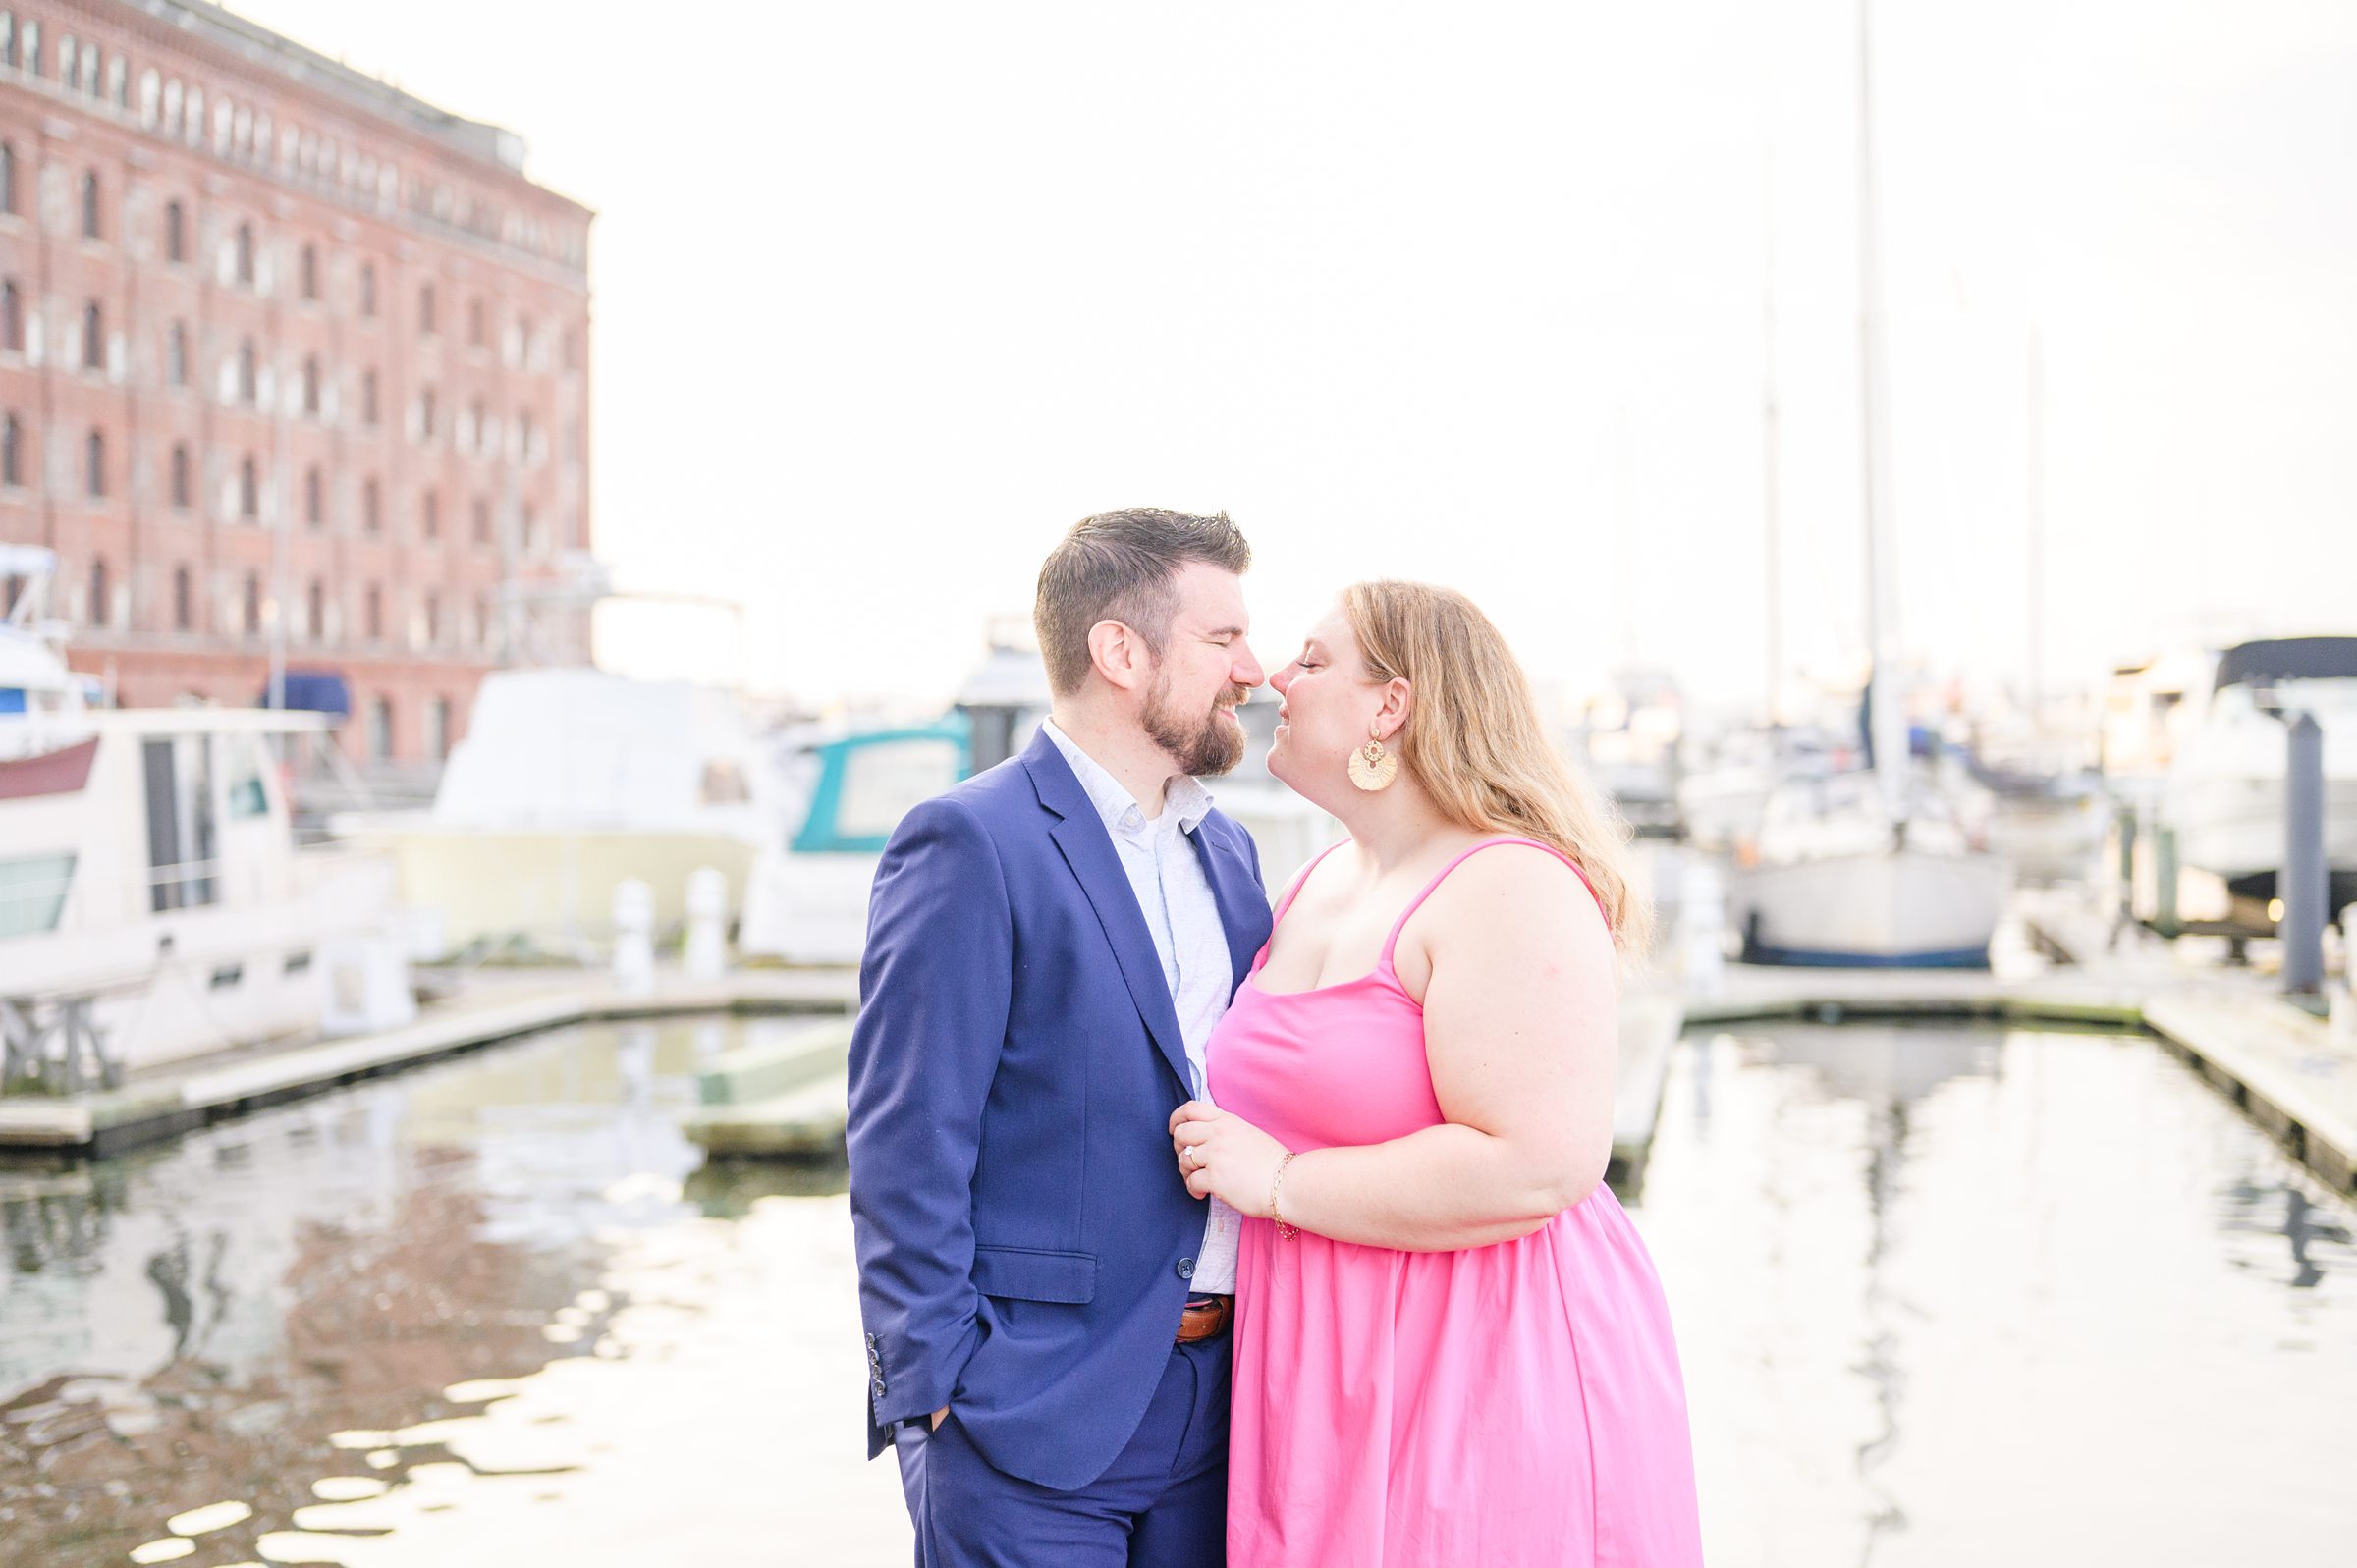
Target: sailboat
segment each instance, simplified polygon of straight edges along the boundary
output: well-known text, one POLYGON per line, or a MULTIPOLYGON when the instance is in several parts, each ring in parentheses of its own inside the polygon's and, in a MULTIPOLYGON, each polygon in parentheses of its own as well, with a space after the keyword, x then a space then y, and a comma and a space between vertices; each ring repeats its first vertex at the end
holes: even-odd
POLYGON ((1880 264, 1874 183, 1870 0, 1860 0, 1859 194, 1862 502, 1865 518, 1871 663, 1866 703, 1867 770, 1794 783, 1771 797, 1760 831, 1756 863, 1738 867, 1729 879, 1728 913, 1742 939, 1745 961, 1828 966, 1982 967, 2012 878, 2003 859, 1974 848, 1969 836, 1911 767, 1907 730, 1900 707, 1894 542, 1889 495, 1880 264))

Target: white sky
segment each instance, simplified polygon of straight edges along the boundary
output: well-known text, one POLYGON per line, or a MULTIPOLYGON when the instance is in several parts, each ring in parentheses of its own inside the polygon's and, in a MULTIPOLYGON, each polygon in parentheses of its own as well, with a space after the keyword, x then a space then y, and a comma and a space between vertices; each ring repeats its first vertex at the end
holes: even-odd
MULTIPOLYGON (((1762 180, 1773 144, 1786 614, 1794 662, 1839 670, 1861 646, 1854 240, 1855 8, 1845 0, 1532 6, 636 4, 240 0, 247 15, 531 141, 533 176, 594 205, 594 537, 627 583, 740 598, 752 684, 821 701, 851 693, 941 698, 977 660, 986 616, 1026 610, 1039 558, 1069 520, 1120 504, 1228 509, 1254 542, 1254 644, 1279 662, 1341 583, 1378 573, 1428 577, 1463 587, 1504 625, 1539 677, 1577 689, 1624 657, 1672 661, 1695 693, 1741 698, 1762 689, 1762 180)), ((2081 680, 2185 633, 2357 627, 2357 9, 2338 0, 1880 0, 1875 23, 1904 642, 1940 667, 2016 680, 2025 663, 2026 342, 2038 322, 2047 365, 2050 681, 2081 680)), ((669 674, 730 646, 712 623, 639 612, 601 623, 601 655, 621 669, 669 674)))

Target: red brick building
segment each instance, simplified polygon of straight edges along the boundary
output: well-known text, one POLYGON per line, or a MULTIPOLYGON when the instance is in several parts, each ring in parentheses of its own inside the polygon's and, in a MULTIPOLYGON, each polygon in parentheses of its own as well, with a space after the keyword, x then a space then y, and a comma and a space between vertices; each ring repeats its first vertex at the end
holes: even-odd
POLYGON ((254 704, 268 689, 275 648, 287 669, 340 673, 352 694, 351 754, 395 764, 432 761, 460 735, 480 676, 507 658, 586 659, 587 611, 526 612, 585 559, 588 536, 587 209, 527 180, 519 136, 443 111, 212 6, 176 0, 0 0, 0 541, 50 546, 62 560, 50 607, 73 622, 72 663, 110 681, 120 705, 254 704))

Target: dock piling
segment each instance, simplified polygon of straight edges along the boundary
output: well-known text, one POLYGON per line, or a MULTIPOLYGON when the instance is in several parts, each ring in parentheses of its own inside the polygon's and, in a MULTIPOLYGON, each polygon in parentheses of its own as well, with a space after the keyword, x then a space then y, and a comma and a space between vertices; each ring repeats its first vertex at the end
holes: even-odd
POLYGON ((2324 770, 2322 730, 2313 715, 2301 712, 2288 723, 2285 796, 2286 845, 2279 886, 2283 908, 2278 930, 2283 945, 2282 985, 2287 995, 2314 998, 2323 993, 2323 930, 2329 914, 2324 834, 2324 770))

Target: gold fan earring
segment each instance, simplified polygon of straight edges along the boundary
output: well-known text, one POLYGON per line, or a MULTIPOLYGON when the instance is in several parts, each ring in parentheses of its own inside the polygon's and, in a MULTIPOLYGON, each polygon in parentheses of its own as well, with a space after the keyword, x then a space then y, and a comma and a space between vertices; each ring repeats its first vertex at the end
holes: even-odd
POLYGON ((1378 732, 1371 730, 1369 742, 1350 755, 1347 771, 1350 782, 1362 791, 1375 792, 1388 787, 1397 776, 1398 760, 1397 755, 1386 750, 1378 732))

